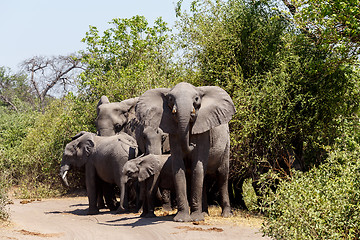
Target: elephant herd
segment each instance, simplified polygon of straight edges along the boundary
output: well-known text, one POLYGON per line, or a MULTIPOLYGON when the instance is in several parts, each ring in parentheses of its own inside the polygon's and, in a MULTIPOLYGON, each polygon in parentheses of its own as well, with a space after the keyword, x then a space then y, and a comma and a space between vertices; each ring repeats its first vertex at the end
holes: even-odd
POLYGON ((221 200, 222 216, 227 217, 231 216, 231 211, 228 190, 229 160, 230 142, 228 123, 235 112, 235 108, 230 96, 221 87, 211 86, 196 87, 188 83, 182 82, 171 88, 158 88, 149 90, 139 97, 111 103, 106 96, 102 96, 98 104, 96 121, 97 133, 81 132, 74 136, 71 142, 67 144, 64 151, 60 169, 60 175, 64 183, 68 185, 66 175, 72 166, 80 167, 85 166, 86 185, 89 204, 89 214, 97 214, 103 203, 104 196, 107 207, 120 213, 128 211, 129 204, 132 200, 138 208, 142 207, 142 217, 155 217, 154 208, 156 199, 160 198, 163 202, 163 207, 168 209, 176 205, 177 211, 173 221, 199 221, 204 220, 204 215, 207 211, 206 186, 204 179, 212 178, 216 179, 221 200), (120 203, 117 203, 112 184, 116 184, 120 191, 120 203))

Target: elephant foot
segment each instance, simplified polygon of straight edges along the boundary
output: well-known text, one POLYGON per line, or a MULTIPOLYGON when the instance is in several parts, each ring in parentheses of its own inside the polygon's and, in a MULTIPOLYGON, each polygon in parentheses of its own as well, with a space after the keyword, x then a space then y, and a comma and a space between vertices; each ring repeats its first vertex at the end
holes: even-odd
POLYGON ((205 217, 209 216, 209 212, 208 211, 204 211, 202 212, 204 217, 205 217))
POLYGON ((192 220, 192 219, 189 214, 189 213, 182 211, 180 212, 178 212, 174 218, 173 220, 177 222, 191 222, 192 220))
POLYGON ((121 214, 130 212, 128 210, 122 207, 120 207, 116 210, 116 214, 121 214))
POLYGON ((106 209, 106 208, 105 204, 99 204, 97 205, 98 209, 106 209))
POLYGON ((162 206, 164 212, 165 211, 172 211, 172 208, 170 204, 166 204, 162 206))
POLYGON ((94 215, 99 214, 99 210, 97 209, 89 209, 87 213, 87 215, 94 215))
POLYGON ((119 208, 120 204, 121 203, 117 202, 113 204, 109 204, 107 205, 110 211, 115 211, 119 208))
POLYGON ((227 208, 224 208, 221 215, 223 215, 221 216, 227 218, 233 216, 232 212, 230 207, 225 207, 227 208))
POLYGON ((190 216, 193 222, 194 221, 204 221, 205 219, 203 212, 201 212, 195 211, 197 212, 192 212, 190 216))

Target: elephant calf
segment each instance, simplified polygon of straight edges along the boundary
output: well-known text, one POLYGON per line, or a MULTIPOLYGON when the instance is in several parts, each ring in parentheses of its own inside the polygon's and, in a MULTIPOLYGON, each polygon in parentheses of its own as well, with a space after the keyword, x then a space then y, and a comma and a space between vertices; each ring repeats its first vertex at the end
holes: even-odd
POLYGON ((119 210, 124 208, 125 184, 122 179, 122 170, 125 163, 129 160, 136 157, 138 153, 138 148, 135 139, 124 133, 118 135, 107 137, 98 136, 92 133, 86 132, 81 132, 75 136, 71 142, 67 144, 64 151, 60 169, 60 174, 65 184, 68 185, 66 175, 72 166, 80 167, 85 166, 86 184, 87 192, 89 203, 89 209, 88 214, 95 214, 99 212, 97 205, 97 199, 98 185, 96 179, 98 177, 106 183, 115 183, 120 188, 120 192, 123 201, 120 202, 119 210))
POLYGON ((170 204, 169 190, 174 191, 173 178, 171 167, 171 155, 156 155, 150 154, 148 155, 139 157, 126 162, 123 168, 123 175, 128 177, 125 181, 132 180, 137 180, 140 184, 140 195, 143 201, 143 210, 142 217, 155 217, 154 210, 154 206, 155 198, 159 188, 165 191, 168 195, 165 204, 170 204))

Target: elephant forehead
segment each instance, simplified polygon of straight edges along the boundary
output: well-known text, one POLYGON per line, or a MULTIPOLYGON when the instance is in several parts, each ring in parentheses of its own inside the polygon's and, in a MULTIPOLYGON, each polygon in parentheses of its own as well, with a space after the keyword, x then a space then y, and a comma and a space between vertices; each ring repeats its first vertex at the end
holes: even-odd
POLYGON ((132 161, 129 161, 125 163, 124 167, 124 171, 131 171, 133 172, 137 170, 137 168, 136 163, 132 161))
POLYGON ((171 94, 176 95, 196 95, 197 93, 197 92, 194 86, 188 83, 183 82, 178 84, 171 90, 171 94))
POLYGON ((70 155, 74 153, 75 152, 74 145, 75 147, 74 143, 70 143, 66 145, 64 151, 65 155, 70 155))

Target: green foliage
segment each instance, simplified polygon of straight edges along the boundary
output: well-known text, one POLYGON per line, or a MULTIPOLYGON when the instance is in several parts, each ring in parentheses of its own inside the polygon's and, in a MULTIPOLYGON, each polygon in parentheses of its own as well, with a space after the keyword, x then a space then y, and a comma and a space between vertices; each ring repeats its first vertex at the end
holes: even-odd
POLYGON ((284 14, 275 8, 274 1, 244 1, 240 0, 224 1, 215 1, 206 0, 193 2, 190 13, 179 12, 180 43, 183 48, 185 60, 193 71, 188 71, 188 78, 198 85, 217 85, 222 87, 232 96, 237 112, 230 123, 232 146, 231 178, 235 185, 243 178, 251 177, 255 178, 262 172, 272 169, 280 172, 285 176, 290 174, 290 168, 310 169, 314 164, 319 164, 325 157, 323 146, 332 145, 339 134, 338 127, 341 123, 337 122, 338 116, 351 116, 359 106, 359 74, 354 66, 344 64, 341 58, 329 69, 329 62, 334 63, 335 57, 321 47, 314 46, 303 33, 299 33, 284 14))
MULTIPOLYGON (((335 57, 333 64, 336 64, 340 59, 344 62, 350 62, 357 61, 360 50, 360 0, 335 0, 331 1, 311 0, 298 0, 294 2, 294 7, 298 10, 294 14, 293 20, 297 27, 303 31, 312 43, 335 57)), ((333 67, 329 63, 329 68, 333 67)))
POLYGON ((155 21, 154 26, 150 27, 144 17, 140 16, 135 16, 129 19, 114 19, 109 23, 113 26, 105 31, 101 37, 96 27, 91 27, 83 40, 87 45, 87 51, 84 55, 83 59, 88 66, 86 70, 81 76, 81 86, 87 97, 90 101, 97 101, 103 95, 107 95, 111 101, 118 101, 133 97, 138 96, 146 90, 151 88, 169 86, 176 76, 176 72, 171 60, 173 53, 171 42, 170 30, 165 22, 160 18, 155 21))
POLYGON ((328 157, 325 162, 317 168, 314 168, 306 173, 296 172, 290 181, 282 181, 274 194, 272 191, 264 200, 264 209, 267 214, 267 219, 263 227, 264 233, 276 239, 358 239, 360 235, 360 142, 359 135, 360 131, 359 126, 349 128, 349 122, 345 121, 344 136, 337 139, 337 144, 331 149, 328 157))
MULTIPOLYGON (((29 130, 34 123, 35 118, 35 114, 31 111, 25 112, 18 112, 11 110, 4 106, 0 106, 0 219, 7 219, 9 215, 6 205, 8 202, 7 191, 11 186, 14 182, 12 177, 13 171, 17 166, 18 161, 14 161, 13 156, 16 152, 16 148, 20 145, 22 140, 27 134, 29 130)), ((21 109, 20 105, 18 103, 17 106, 21 109)))
POLYGON ((34 104, 34 99, 32 95, 29 87, 26 81, 26 76, 23 74, 12 74, 9 69, 4 67, 0 67, 0 100, 1 106, 8 106, 10 109, 18 111, 26 111, 34 104))
MULTIPOLYGON (((66 99, 53 101, 48 107, 43 114, 38 112, 34 118, 25 120, 31 121, 31 125, 24 129, 21 128, 22 125, 14 122, 15 132, 11 126, 6 126, 3 135, 7 134, 6 141, 2 142, 4 146, 0 156, 1 169, 5 172, 8 172, 14 184, 20 185, 18 195, 25 198, 32 197, 41 197, 54 195, 58 194, 64 190, 61 186, 61 182, 58 176, 60 163, 64 147, 70 141, 71 137, 80 131, 95 131, 93 121, 96 113, 94 105, 82 102, 71 96, 66 99), (90 109, 85 111, 83 109, 90 109)), ((21 114, 16 115, 19 119, 21 114)))

